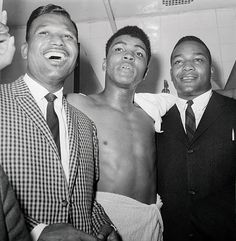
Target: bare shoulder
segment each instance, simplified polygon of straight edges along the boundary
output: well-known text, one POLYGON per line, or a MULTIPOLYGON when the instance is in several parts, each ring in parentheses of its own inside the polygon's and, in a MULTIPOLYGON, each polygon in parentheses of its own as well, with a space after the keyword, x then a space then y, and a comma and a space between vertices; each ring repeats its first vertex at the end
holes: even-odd
POLYGON ((81 93, 69 93, 66 98, 67 98, 68 102, 70 103, 74 103, 78 101, 89 101, 89 96, 86 95, 81 93))
POLYGON ((135 103, 134 106, 134 111, 129 114, 132 120, 133 121, 140 124, 140 125, 144 126, 148 125, 153 126, 153 122, 154 122, 152 118, 139 106, 135 103))
POLYGON ((67 95, 67 101, 72 105, 77 108, 84 107, 91 105, 94 105, 94 99, 89 96, 79 93, 71 93, 67 95))

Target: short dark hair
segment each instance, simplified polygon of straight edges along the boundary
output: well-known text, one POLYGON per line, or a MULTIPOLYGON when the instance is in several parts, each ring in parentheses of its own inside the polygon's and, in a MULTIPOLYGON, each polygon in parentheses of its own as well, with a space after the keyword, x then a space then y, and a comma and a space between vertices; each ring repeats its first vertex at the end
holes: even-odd
POLYGON ((41 6, 39 7, 32 12, 27 22, 26 31, 26 41, 28 41, 29 37, 30 28, 32 24, 33 21, 40 16, 46 14, 56 14, 61 15, 65 17, 71 21, 75 28, 76 32, 76 36, 78 39, 78 31, 77 27, 75 23, 71 18, 70 14, 63 8, 57 5, 51 4, 47 4, 49 5, 41 6))
POLYGON ((185 36, 178 40, 178 41, 174 47, 172 53, 171 52, 170 62, 172 62, 173 57, 173 53, 176 47, 182 43, 188 41, 194 41, 199 43, 203 45, 207 51, 208 56, 210 64, 212 63, 212 59, 210 51, 204 42, 199 38, 195 36, 191 36, 191 35, 189 36, 185 36))
POLYGON ((129 36, 137 38, 141 40, 144 44, 147 50, 147 54, 148 60, 147 58, 147 63, 149 63, 151 56, 151 49, 149 37, 147 35, 143 30, 136 26, 126 26, 120 29, 110 37, 106 44, 106 56, 107 56, 109 49, 114 39, 122 35, 129 35, 129 36))

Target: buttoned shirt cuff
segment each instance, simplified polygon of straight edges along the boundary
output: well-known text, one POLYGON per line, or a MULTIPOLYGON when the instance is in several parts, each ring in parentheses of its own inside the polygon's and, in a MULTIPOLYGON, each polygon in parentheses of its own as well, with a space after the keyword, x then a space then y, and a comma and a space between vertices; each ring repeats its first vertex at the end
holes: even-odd
POLYGON ((41 223, 34 227, 34 230, 33 228, 30 234, 32 239, 32 241, 37 241, 44 228, 48 225, 41 223))

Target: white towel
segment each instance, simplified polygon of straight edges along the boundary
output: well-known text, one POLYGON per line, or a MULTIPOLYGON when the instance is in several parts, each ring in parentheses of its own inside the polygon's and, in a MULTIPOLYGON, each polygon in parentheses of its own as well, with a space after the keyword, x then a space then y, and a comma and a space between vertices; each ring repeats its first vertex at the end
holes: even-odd
POLYGON ((163 205, 158 194, 156 204, 147 205, 129 197, 113 193, 103 192, 97 192, 96 197, 97 201, 101 204, 111 220, 118 230, 121 236, 123 241, 163 241, 163 222, 159 208, 163 205))
POLYGON ((161 132, 161 126, 162 118, 160 117, 164 116, 167 111, 176 103, 177 97, 173 95, 165 93, 156 94, 146 93, 136 93, 134 97, 134 101, 155 121, 155 124, 154 124, 156 132, 162 133, 161 132))

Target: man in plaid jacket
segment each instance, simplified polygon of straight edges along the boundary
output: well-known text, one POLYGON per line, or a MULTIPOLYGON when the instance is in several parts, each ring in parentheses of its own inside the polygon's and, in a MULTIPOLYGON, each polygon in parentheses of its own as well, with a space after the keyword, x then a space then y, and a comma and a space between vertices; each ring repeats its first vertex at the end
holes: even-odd
MULTIPOLYGON (((69 14, 61 7, 50 4, 40 7, 33 11, 27 23, 26 36, 26 42, 22 46, 22 55, 27 64, 27 70, 25 75, 20 77, 14 82, 0 85, 0 162, 9 178, 17 197, 25 217, 27 225, 34 240, 62 240, 66 241, 75 240, 119 240, 119 236, 112 226, 111 222, 101 206, 94 199, 95 188, 99 177, 98 162, 98 146, 95 126, 87 116, 70 105, 62 95, 64 81, 74 68, 78 54, 77 41, 77 29, 69 14), (54 107, 59 123, 59 134, 60 145, 58 148, 46 121, 47 109, 47 101, 45 97, 49 92, 55 95, 54 107)), ((13 45, 8 35, 7 43, 13 45)))

